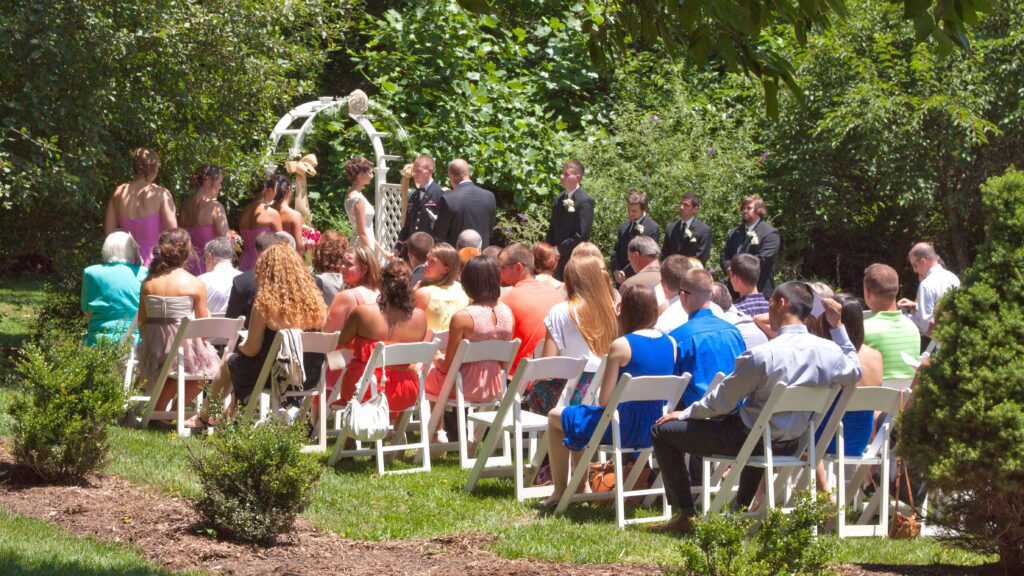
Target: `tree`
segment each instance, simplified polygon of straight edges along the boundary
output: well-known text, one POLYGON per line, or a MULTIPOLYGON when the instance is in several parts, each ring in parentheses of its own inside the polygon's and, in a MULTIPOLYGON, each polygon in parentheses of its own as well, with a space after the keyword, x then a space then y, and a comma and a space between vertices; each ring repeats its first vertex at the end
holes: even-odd
POLYGON ((943 345, 925 370, 913 396, 913 405, 903 414, 900 450, 911 464, 925 471, 931 487, 942 491, 942 503, 929 520, 953 530, 956 542, 970 549, 997 552, 1007 573, 1020 573, 1024 568, 1024 370, 1024 279, 1020 272, 1024 254, 1024 174, 1012 168, 1002 176, 990 179, 982 188, 985 239, 972 266, 966 271, 961 288, 940 300, 935 336, 943 345))

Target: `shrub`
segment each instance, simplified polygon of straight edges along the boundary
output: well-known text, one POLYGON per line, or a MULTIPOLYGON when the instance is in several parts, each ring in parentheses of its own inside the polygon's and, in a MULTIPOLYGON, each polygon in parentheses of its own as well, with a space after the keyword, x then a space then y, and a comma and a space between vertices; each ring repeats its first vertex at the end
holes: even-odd
POLYGON ((50 339, 40 344, 30 344, 18 364, 22 393, 15 398, 7 411, 13 418, 12 440, 16 460, 46 480, 67 481, 79 480, 102 464, 108 453, 108 425, 123 413, 125 396, 122 383, 124 348, 116 344, 103 344, 93 347, 86 347, 78 341, 64 337, 50 339))
POLYGON ((915 391, 913 405, 903 414, 903 439, 900 450, 910 463, 923 471, 932 488, 943 490, 942 506, 931 512, 930 522, 950 528, 955 543, 969 549, 998 553, 1007 573, 1017 573, 1024 569, 1024 376, 1024 276, 1020 275, 1024 254, 1024 174, 1012 168, 1002 176, 990 179, 982 188, 986 235, 975 262, 965 273, 961 288, 942 299, 934 335, 942 344, 931 365, 922 371, 921 383, 915 391))
POLYGON ((832 513, 832 508, 826 495, 801 496, 796 507, 788 514, 776 509, 770 511, 754 536, 745 542, 744 537, 752 523, 733 513, 711 515, 707 518, 697 520, 695 538, 683 543, 683 567, 677 574, 709 576, 766 576, 780 574, 822 575, 835 573, 830 564, 838 542, 832 538, 817 538, 814 529, 828 520, 832 513))
POLYGON ((241 418, 227 424, 205 442, 205 446, 197 451, 190 451, 191 464, 199 479, 204 494, 195 503, 195 507, 207 524, 221 536, 248 542, 272 542, 276 535, 291 529, 297 515, 308 505, 313 488, 320 475, 320 467, 315 458, 300 453, 302 434, 298 427, 290 428, 274 419, 255 427, 250 420, 241 418))

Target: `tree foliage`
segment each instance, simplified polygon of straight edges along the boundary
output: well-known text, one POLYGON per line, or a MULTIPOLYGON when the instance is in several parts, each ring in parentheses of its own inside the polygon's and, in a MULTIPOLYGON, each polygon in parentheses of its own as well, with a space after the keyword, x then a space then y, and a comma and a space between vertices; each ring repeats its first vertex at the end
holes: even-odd
POLYGON ((1019 270, 1024 259, 1024 174, 1011 168, 1005 175, 991 179, 982 188, 986 237, 972 266, 965 273, 962 287, 941 300, 935 337, 943 343, 930 366, 923 370, 921 382, 915 391, 913 405, 903 416, 901 451, 913 465, 925 470, 932 487, 943 491, 942 504, 929 520, 954 530, 955 540, 969 549, 998 552, 1008 574, 1024 571, 1024 376, 1024 281, 1019 270))

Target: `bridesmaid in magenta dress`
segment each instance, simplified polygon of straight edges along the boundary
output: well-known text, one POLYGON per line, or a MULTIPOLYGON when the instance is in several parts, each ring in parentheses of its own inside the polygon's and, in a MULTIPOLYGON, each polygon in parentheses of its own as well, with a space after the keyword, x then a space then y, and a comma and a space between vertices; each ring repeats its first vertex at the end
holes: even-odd
POLYGON ((223 180, 223 170, 214 164, 204 164, 195 171, 190 180, 190 187, 195 193, 182 204, 180 223, 189 233, 196 258, 189 260, 188 269, 192 274, 197 276, 206 272, 205 259, 205 244, 216 237, 226 236, 229 232, 225 209, 216 199, 221 189, 223 180))
POLYGON ((255 179, 252 187, 253 199, 243 210, 239 222, 239 229, 243 242, 243 250, 239 263, 239 269, 243 271, 255 268, 257 257, 255 246, 255 239, 260 234, 267 231, 278 232, 282 230, 282 223, 280 215, 274 208, 268 205, 274 198, 276 190, 274 184, 274 177, 255 179))
POLYGON ((177 227, 174 202, 168 190, 154 183, 159 171, 160 161, 156 152, 143 148, 139 148, 134 151, 132 164, 133 178, 130 182, 120 185, 113 193, 105 209, 104 224, 105 236, 119 229, 132 235, 139 247, 143 265, 148 267, 153 257, 153 250, 157 245, 161 232, 177 227))

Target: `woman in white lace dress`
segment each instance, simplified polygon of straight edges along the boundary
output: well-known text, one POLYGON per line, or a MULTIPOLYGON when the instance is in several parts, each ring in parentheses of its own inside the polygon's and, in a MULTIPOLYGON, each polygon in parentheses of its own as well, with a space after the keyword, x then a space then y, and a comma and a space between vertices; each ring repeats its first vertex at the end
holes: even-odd
POLYGON ((351 183, 351 187, 346 197, 344 204, 354 236, 353 243, 369 248, 377 255, 383 255, 384 251, 377 243, 374 230, 374 222, 375 210, 373 204, 366 199, 362 192, 363 188, 373 180, 373 164, 364 157, 358 156, 349 160, 344 167, 344 174, 351 183))

